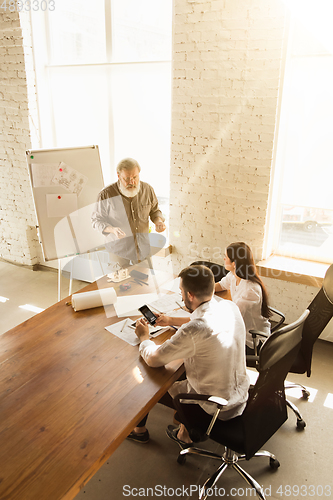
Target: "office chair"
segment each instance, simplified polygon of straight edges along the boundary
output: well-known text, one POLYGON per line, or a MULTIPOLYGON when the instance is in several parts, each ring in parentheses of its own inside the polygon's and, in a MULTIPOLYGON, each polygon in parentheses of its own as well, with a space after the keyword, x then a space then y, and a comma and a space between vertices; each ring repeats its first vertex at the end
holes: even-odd
MULTIPOLYGON (((213 272, 215 283, 219 282, 224 277, 228 274, 229 270, 228 272, 222 265, 215 263, 207 261, 196 261, 191 263, 191 265, 203 265, 209 268, 213 272)), ((273 307, 269 306, 270 311, 271 310, 273 318, 271 322, 271 333, 277 329, 284 323, 285 319, 284 314, 273 307), (274 316, 275 315, 279 316, 275 321, 274 316)))
POLYGON ((224 277, 230 272, 226 270, 223 265, 207 261, 195 261, 190 264, 191 266, 194 265, 203 265, 209 268, 212 272, 214 276, 215 283, 219 282, 224 277))
POLYGON ((185 425, 193 442, 200 442, 209 438, 225 447, 223 455, 192 446, 181 450, 177 460, 181 464, 185 462, 186 455, 193 454, 219 460, 223 462, 216 471, 205 483, 200 492, 199 499, 207 499, 214 486, 227 467, 233 467, 255 491, 260 499, 265 500, 264 491, 257 481, 242 468, 238 465, 238 461, 264 456, 269 458, 269 464, 271 468, 276 469, 281 465, 274 455, 269 452, 260 449, 275 433, 287 419, 287 413, 284 389, 284 381, 299 350, 301 341, 303 324, 309 312, 305 311, 297 321, 274 333, 266 340, 261 349, 259 355, 258 367, 259 375, 255 385, 250 389, 247 404, 242 414, 229 420, 224 421, 217 418, 226 401, 221 398, 210 395, 188 394, 179 394, 173 399, 177 411, 176 418, 185 425), (193 401, 207 401, 216 405, 216 410, 213 416, 207 413, 197 404, 189 404, 193 401))
MULTIPOLYGON (((290 373, 302 374, 306 373, 309 378, 311 374, 312 354, 314 344, 333 316, 333 263, 327 270, 323 281, 323 285, 308 307, 310 312, 304 324, 301 346, 299 351, 290 369, 290 373)), ((306 424, 297 407, 287 399, 287 404, 295 414, 297 419, 297 428, 301 430, 305 428, 306 424)), ((286 389, 297 387, 302 388, 302 394, 304 399, 308 399, 310 395, 306 387, 301 384, 286 383, 286 389)), ((253 359, 248 358, 247 361, 247 366, 253 366, 253 359)), ((260 332, 251 331, 253 337, 257 337, 260 332)), ((262 337, 266 335, 260 334, 262 337)))

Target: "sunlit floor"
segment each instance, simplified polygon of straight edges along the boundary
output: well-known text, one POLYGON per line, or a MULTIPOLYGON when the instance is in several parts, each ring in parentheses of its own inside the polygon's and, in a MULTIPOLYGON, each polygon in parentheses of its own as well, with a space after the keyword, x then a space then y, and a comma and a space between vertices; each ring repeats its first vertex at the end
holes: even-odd
MULTIPOLYGON (((289 375, 288 380, 299 381, 310 388, 311 396, 309 401, 301 400, 299 392, 289 397, 299 408, 307 424, 304 432, 296 429, 296 417, 289 411, 289 419, 264 447, 275 454, 282 465, 276 472, 270 469, 266 458, 254 459, 240 464, 264 486, 267 500, 285 498, 304 499, 333 498, 332 462, 333 451, 333 343, 319 341, 315 344, 311 379, 301 375, 289 375)), ((166 437, 165 428, 172 422, 173 412, 158 404, 150 413, 148 424, 151 440, 146 446, 125 440, 75 498, 79 500, 116 500, 127 497, 170 498, 198 499, 198 488, 218 465, 217 461, 190 456, 182 467, 176 462, 179 447, 166 437)), ((56 302, 58 294, 57 273, 50 271, 34 271, 0 262, 0 290, 1 334, 36 313, 19 307, 27 304, 43 309, 56 302)), ((209 497, 254 498, 254 494, 247 490, 247 485, 234 470, 227 470, 218 483, 216 494, 209 497)), ((62 279, 62 299, 68 295, 69 280, 62 279)), ((73 293, 87 284, 80 281, 73 281, 73 293)), ((214 450, 220 447, 210 442, 207 447, 214 450)))

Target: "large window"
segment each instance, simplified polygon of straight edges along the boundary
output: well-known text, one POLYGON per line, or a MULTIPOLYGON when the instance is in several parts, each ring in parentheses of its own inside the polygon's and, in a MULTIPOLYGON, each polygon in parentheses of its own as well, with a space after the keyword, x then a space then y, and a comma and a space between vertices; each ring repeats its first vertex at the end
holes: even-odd
POLYGON ((37 92, 40 123, 40 143, 33 146, 43 148, 83 146, 97 144, 100 149, 105 184, 115 181, 115 166, 123 157, 135 157, 142 167, 142 179, 152 184, 159 198, 165 201, 169 196, 170 141, 171 131, 171 63, 172 0, 56 0, 54 10, 32 11, 33 45, 37 78, 37 92))
POLYGON ((332 183, 333 161, 332 148, 333 126, 333 36, 330 21, 332 12, 330 2, 321 2, 313 5, 311 13, 309 3, 298 2, 299 10, 295 2, 288 2, 294 6, 291 18, 284 76, 281 88, 282 94, 275 167, 274 190, 272 202, 272 213, 269 226, 271 231, 267 249, 277 254, 323 262, 332 262, 333 254, 333 208, 332 183))

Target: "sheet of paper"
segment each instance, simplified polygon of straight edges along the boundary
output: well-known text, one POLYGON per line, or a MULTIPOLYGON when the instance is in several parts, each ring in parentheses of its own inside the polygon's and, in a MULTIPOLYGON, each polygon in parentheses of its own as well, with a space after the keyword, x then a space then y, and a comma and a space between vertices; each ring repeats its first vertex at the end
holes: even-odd
MULTIPOLYGON (((171 314, 170 312, 170 316, 175 317, 190 317, 190 313, 187 311, 182 310, 184 309, 179 309, 175 311, 174 310, 171 314)), ((175 328, 176 330, 180 327, 175 326, 172 328, 175 328)))
POLYGON ((170 316, 175 317, 190 317, 190 315, 191 313, 187 311, 182 309, 178 309, 178 310, 172 312, 172 314, 170 314, 170 316))
MULTIPOLYGON (((105 329, 119 338, 130 344, 134 346, 139 344, 139 340, 135 333, 135 329, 131 325, 133 324, 133 320, 131 318, 127 318, 124 320, 120 321, 115 324, 105 327, 105 329)), ((158 336, 168 329, 168 327, 156 327, 149 325, 149 333, 154 334, 153 337, 157 337, 158 336)))
POLYGON ((127 319, 121 321, 104 328, 109 332, 133 346, 137 345, 140 343, 138 338, 135 333, 135 330, 129 326, 134 321, 129 318, 125 318, 127 319))
POLYGON ((56 170, 52 179, 52 184, 61 186, 72 193, 78 196, 80 195, 82 190, 88 181, 87 177, 75 169, 63 162, 61 162, 56 170))
POLYGON ((175 293, 171 294, 166 294, 161 297, 157 300, 148 304, 151 308, 160 313, 168 313, 177 309, 184 306, 181 295, 178 293, 175 293))
POLYGON ((180 278, 178 277, 173 280, 165 284, 161 285, 161 288, 177 293, 179 293, 179 288, 180 278))
POLYGON ((54 185, 52 180, 58 170, 59 164, 52 164, 47 163, 47 164, 31 164, 31 170, 32 184, 34 188, 43 187, 48 187, 54 185))
POLYGON ((144 305, 154 301, 158 299, 158 295, 155 293, 150 293, 148 294, 132 295, 120 297, 117 298, 117 302, 114 305, 118 317, 131 316, 137 316, 141 314, 138 310, 138 308, 144 305))
POLYGON ((47 194, 46 199, 47 213, 48 217, 53 217, 62 218, 69 215, 70 213, 78 210, 78 200, 76 194, 66 194, 60 193, 62 194, 47 194))

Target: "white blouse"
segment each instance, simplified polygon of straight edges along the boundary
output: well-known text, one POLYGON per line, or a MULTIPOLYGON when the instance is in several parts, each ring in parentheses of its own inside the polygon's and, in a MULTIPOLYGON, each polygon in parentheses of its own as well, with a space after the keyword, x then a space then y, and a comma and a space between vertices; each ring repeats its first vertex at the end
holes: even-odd
POLYGON ((262 290, 259 284, 243 278, 237 286, 235 275, 230 271, 219 283, 223 289, 230 290, 232 301, 236 303, 240 310, 246 327, 246 345, 251 348, 253 348, 253 340, 249 330, 258 330, 268 335, 270 334, 270 321, 261 314, 262 298, 262 290))

